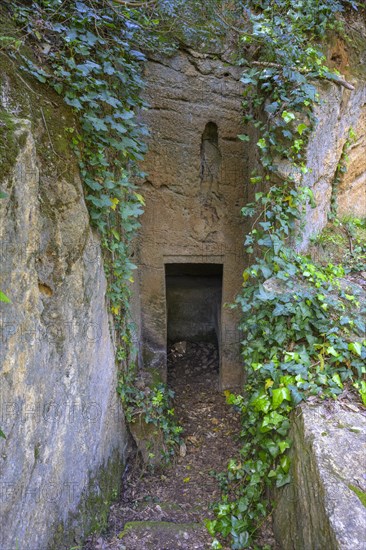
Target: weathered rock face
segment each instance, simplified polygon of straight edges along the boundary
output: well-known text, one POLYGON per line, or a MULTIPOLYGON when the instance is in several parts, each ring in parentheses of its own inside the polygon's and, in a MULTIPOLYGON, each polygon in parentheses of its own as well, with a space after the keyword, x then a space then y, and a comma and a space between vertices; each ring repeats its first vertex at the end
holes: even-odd
POLYGON ((348 169, 341 182, 339 188, 339 201, 338 212, 340 217, 352 215, 362 218, 366 216, 366 88, 365 86, 364 99, 364 103, 359 112, 358 120, 354 128, 356 136, 355 142, 351 146, 348 155, 349 156, 348 169))
MULTIPOLYGON (((165 266, 172 264, 218 264, 223 265, 222 304, 233 302, 241 286, 244 261, 242 244, 244 229, 240 210, 246 201, 245 190, 246 150, 237 135, 243 132, 240 126, 241 87, 238 70, 226 63, 192 53, 180 52, 170 59, 152 59, 147 63, 145 75, 149 108, 142 116, 150 131, 149 148, 144 167, 148 175, 142 186, 142 192, 146 200, 146 209, 142 219, 142 229, 137 247, 140 270, 142 345, 142 362, 145 368, 156 368, 164 380, 166 373, 167 309, 166 300, 165 266)), ((220 319, 221 387, 237 386, 241 377, 240 352, 240 338, 237 329, 238 316, 223 306, 220 319)), ((190 304, 184 304, 181 310, 192 311, 190 304)))
POLYGON ((338 211, 340 216, 350 215, 362 217, 366 217, 366 169, 365 140, 365 123, 366 83, 356 82, 356 89, 351 91, 333 84, 324 85, 321 89, 322 102, 317 110, 318 124, 309 144, 308 153, 308 164, 312 171, 306 176, 304 183, 313 189, 316 205, 316 209, 308 208, 302 248, 306 248, 309 243, 310 237, 318 234, 325 226, 328 220, 333 183, 336 171, 348 133, 351 127, 356 131, 357 139, 350 152, 349 159, 349 170, 343 179, 339 189, 338 198, 338 211))
POLYGON ((345 402, 341 404, 336 402, 322 405, 306 405, 301 407, 301 412, 293 419, 291 436, 293 441, 292 458, 292 482, 279 491, 277 503, 274 513, 274 525, 276 538, 283 550, 327 549, 332 550, 361 550, 365 549, 366 528, 366 416, 351 403, 345 402))
POLYGON ((311 170, 304 179, 304 183, 313 189, 317 206, 315 209, 308 208, 304 237, 301 248, 304 249, 308 246, 310 238, 320 233, 325 226, 330 208, 330 201, 335 174, 351 127, 357 136, 348 153, 347 173, 343 176, 337 192, 339 217, 348 216, 366 217, 366 68, 366 29, 364 17, 361 13, 346 24, 346 30, 352 37, 352 45, 335 39, 328 47, 328 60, 329 66, 340 71, 356 89, 349 90, 335 84, 326 83, 318 87, 322 101, 315 112, 318 120, 317 126, 310 140, 308 150, 308 165, 311 170))
POLYGON ((114 352, 105 300, 106 285, 99 242, 91 229, 76 164, 67 148, 64 128, 74 124, 70 114, 51 93, 45 98, 43 89, 32 82, 33 92, 18 79, 11 66, 4 63, 1 75, 2 106, 1 129, 6 134, 1 146, 12 144, 13 157, 2 168, 1 190, 7 193, 7 198, 0 200, 0 231, 2 246, 2 274, 1 289, 12 300, 11 304, 0 304, 1 317, 0 424, 7 438, 0 440, 0 549, 68 548, 92 527, 97 527, 112 492, 117 492, 126 452, 127 440, 122 413, 116 392, 117 381, 114 352))

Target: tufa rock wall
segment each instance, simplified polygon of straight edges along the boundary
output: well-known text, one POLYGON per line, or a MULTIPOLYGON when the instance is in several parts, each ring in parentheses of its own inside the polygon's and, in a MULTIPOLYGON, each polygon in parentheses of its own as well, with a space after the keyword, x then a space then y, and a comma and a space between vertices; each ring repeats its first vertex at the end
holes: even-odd
POLYGON ((328 402, 321 405, 303 405, 293 418, 291 431, 292 447, 291 483, 278 491, 275 509, 273 513, 275 536, 282 550, 323 550, 361 550, 365 549, 366 533, 366 418, 365 411, 355 403, 345 400, 341 402, 328 402))
POLYGON ((308 165, 311 169, 304 179, 304 183, 313 190, 317 208, 308 208, 307 212, 302 245, 302 249, 307 247, 311 238, 321 232, 327 223, 333 184, 335 175, 350 128, 354 129, 357 137, 349 152, 348 170, 342 179, 338 192, 338 216, 357 216, 362 218, 366 217, 366 156, 365 152, 366 138, 365 120, 366 112, 366 83, 361 81, 354 81, 355 90, 351 91, 333 84, 322 85, 319 89, 322 99, 321 103, 317 108, 316 114, 318 120, 316 128, 310 139, 308 150, 308 165))
POLYGON ((315 209, 308 208, 302 250, 307 247, 311 238, 321 232, 327 223, 334 178, 350 128, 354 130, 356 138, 348 153, 347 172, 343 176, 337 191, 339 217, 352 216, 366 218, 366 38, 365 12, 361 9, 359 14, 353 14, 344 19, 345 32, 349 36, 347 41, 335 37, 330 40, 327 53, 329 67, 339 70, 356 89, 349 90, 335 84, 324 83, 318 87, 321 101, 315 112, 318 120, 317 126, 310 140, 308 150, 308 165, 311 169, 305 178, 304 183, 312 188, 317 205, 315 209))
POLYGON ((0 154, 1 158, 0 187, 8 196, 0 201, 0 226, 2 269, 1 289, 11 300, 11 304, 0 303, 1 336, 0 367, 0 425, 7 439, 0 439, 0 544, 1 550, 56 549, 69 548, 89 531, 103 526, 110 498, 117 495, 128 443, 121 407, 116 395, 117 378, 113 344, 105 300, 106 284, 99 241, 91 229, 75 159, 68 148, 69 137, 64 130, 74 125, 70 111, 63 106, 56 95, 26 78, 5 55, 1 54, 0 154))
MULTIPOLYGON (((144 368, 165 380, 166 374, 167 311, 165 276, 165 265, 170 264, 219 264, 223 266, 222 305, 233 302, 240 289, 245 261, 242 244, 244 231, 241 208, 247 200, 245 183, 246 165, 246 150, 242 142, 236 138, 243 131, 240 120, 241 98, 240 70, 221 60, 193 52, 180 51, 171 58, 150 58, 145 67, 146 98, 151 107, 141 115, 150 131, 149 148, 143 167, 147 174, 146 180, 140 186, 146 202, 139 239, 136 245, 138 263, 141 268, 139 285, 140 301, 141 329, 142 333, 141 362, 144 368)), ((240 337, 237 327, 239 314, 222 306, 220 325, 221 387, 234 387, 241 383, 240 349, 240 337)), ((185 303, 183 311, 191 306, 185 303)))

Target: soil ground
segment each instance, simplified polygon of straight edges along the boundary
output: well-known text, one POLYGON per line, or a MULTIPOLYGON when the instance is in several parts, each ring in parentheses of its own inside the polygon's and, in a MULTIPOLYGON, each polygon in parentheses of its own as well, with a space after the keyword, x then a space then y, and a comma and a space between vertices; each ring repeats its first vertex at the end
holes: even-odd
MULTIPOLYGON (((88 550, 202 550, 210 548, 211 538, 204 526, 204 520, 213 517, 211 506, 220 499, 220 484, 211 473, 225 471, 228 460, 236 455, 239 448, 238 434, 241 428, 239 416, 234 409, 226 404, 224 394, 219 392, 218 351, 212 343, 187 343, 185 353, 170 352, 168 382, 175 393, 174 405, 177 418, 184 430, 182 435, 185 443, 171 465, 153 472, 143 469, 137 457, 130 466, 125 478, 122 500, 111 507, 109 522, 109 533, 92 537, 84 548, 88 550)), ((275 547, 270 525, 265 525, 261 542, 275 547)))

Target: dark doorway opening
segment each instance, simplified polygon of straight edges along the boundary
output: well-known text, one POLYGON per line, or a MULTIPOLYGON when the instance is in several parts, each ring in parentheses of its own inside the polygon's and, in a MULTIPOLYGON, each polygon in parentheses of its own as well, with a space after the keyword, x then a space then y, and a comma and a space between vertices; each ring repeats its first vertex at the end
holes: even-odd
POLYGON ((169 264, 165 264, 166 286, 168 380, 177 390, 181 384, 189 383, 218 385, 219 363, 220 350, 222 286, 223 270, 223 264, 169 264))

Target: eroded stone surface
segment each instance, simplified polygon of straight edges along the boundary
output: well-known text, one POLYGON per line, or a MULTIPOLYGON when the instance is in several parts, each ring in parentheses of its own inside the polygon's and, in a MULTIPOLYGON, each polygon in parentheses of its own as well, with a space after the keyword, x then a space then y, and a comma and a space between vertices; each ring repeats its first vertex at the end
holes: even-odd
MULTIPOLYGON (((142 361, 144 368, 157 368, 164 380, 166 373, 166 339, 167 329, 165 277, 164 266, 169 263, 210 263, 223 264, 222 303, 232 303, 240 290, 245 259, 242 246, 244 230, 240 209, 247 200, 245 183, 246 165, 246 148, 236 136, 243 132, 240 121, 241 97, 240 70, 220 60, 196 58, 185 52, 178 52, 173 58, 151 58, 146 65, 147 99, 151 107, 142 116, 150 131, 149 150, 143 167, 148 175, 141 187, 146 202, 138 248, 140 275, 142 342, 142 361)), ((221 319, 221 387, 233 387, 240 383, 241 375, 239 334, 237 330, 238 314, 223 308, 221 319)))
MULTIPOLYGON (((339 203, 338 212, 340 217, 351 215, 361 217, 365 217, 366 213, 366 104, 360 110, 360 115, 354 129, 356 136, 354 143, 352 144, 348 153, 349 160, 348 163, 348 169, 340 184, 339 191, 339 203)), ((366 92, 365 94, 365 103, 366 103, 366 92)))
POLYGON ((349 155, 349 170, 342 181, 338 195, 339 215, 350 215, 362 217, 366 217, 366 159, 364 141, 364 128, 366 93, 366 85, 362 82, 356 82, 356 88, 353 92, 333 84, 325 84, 320 89, 322 101, 317 110, 317 126, 309 142, 308 153, 308 165, 311 170, 304 179, 304 183, 312 188, 317 207, 313 209, 309 207, 307 211, 302 249, 308 245, 310 237, 319 233, 327 223, 333 182, 339 160, 350 128, 357 129, 358 138, 349 155))
POLYGON ((354 491, 350 487, 356 487, 361 493, 366 494, 366 414, 363 408, 346 401, 303 406, 293 419, 291 436, 293 441, 292 456, 292 483, 279 491, 277 504, 274 515, 275 535, 283 550, 327 549, 332 550, 364 550, 366 543, 366 508, 354 491))
POLYGON ((78 173, 71 156, 62 164, 55 157, 45 165, 38 154, 41 141, 30 119, 16 119, 10 112, 19 141, 19 149, 12 168, 0 188, 9 195, 0 202, 0 232, 2 247, 2 274, 1 289, 11 298, 12 304, 0 304, 1 318, 0 425, 7 438, 0 441, 0 549, 47 548, 57 533, 63 533, 54 547, 59 549, 71 547, 75 532, 78 542, 93 523, 98 525, 98 508, 109 495, 100 496, 107 486, 104 469, 109 465, 113 488, 117 490, 125 456, 127 439, 116 391, 117 381, 113 346, 105 300, 106 284, 98 238, 92 233, 78 173), (80 518, 80 506, 88 512, 80 518))

